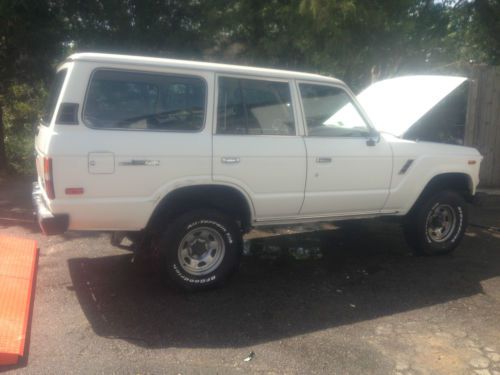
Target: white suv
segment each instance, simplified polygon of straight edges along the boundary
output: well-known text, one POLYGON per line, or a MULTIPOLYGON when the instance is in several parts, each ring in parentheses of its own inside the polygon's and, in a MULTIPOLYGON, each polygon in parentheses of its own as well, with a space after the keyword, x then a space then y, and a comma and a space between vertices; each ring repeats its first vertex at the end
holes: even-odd
MULTIPOLYGON (((411 246, 420 254, 440 254, 452 251, 462 238, 467 222, 467 201, 475 195, 481 157, 475 149, 427 142, 415 142, 377 131, 366 112, 343 82, 329 77, 295 72, 189 61, 88 53, 72 55, 59 66, 36 139, 38 181, 33 195, 41 228, 45 234, 55 234, 70 230, 112 231, 116 243, 125 234, 142 249, 157 249, 165 274, 185 288, 205 288, 223 282, 237 266, 242 247, 242 235, 253 227, 395 215, 403 217, 405 232, 411 246)), ((374 92, 367 92, 359 97, 383 126, 385 117, 392 133, 415 121, 434 103, 464 80, 456 77, 423 77, 399 86, 404 89, 396 93, 391 88, 395 81, 380 85, 381 90, 395 94, 391 102, 374 92), (417 99, 418 87, 427 91, 417 99), (391 113, 399 113, 400 122, 391 113)))

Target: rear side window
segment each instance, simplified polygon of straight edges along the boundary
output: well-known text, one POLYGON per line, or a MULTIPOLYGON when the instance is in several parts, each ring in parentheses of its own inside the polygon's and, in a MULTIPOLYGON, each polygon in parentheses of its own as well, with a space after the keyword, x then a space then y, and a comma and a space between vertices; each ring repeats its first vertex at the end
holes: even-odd
POLYGON ((225 77, 219 77, 218 115, 217 134, 226 134, 277 135, 295 135, 295 128, 289 84, 285 82, 276 82, 260 80, 244 79, 225 77))
POLYGON ((140 73, 111 70, 98 70, 92 76, 85 103, 83 118, 86 125, 93 128, 108 129, 154 130, 175 131, 200 131, 203 127, 205 115, 206 85, 201 78, 185 76, 140 73))
POLYGON ((67 73, 67 69, 63 69, 57 72, 49 90, 49 94, 47 98, 42 112, 41 121, 42 125, 48 126, 54 114, 55 107, 56 105, 67 73))

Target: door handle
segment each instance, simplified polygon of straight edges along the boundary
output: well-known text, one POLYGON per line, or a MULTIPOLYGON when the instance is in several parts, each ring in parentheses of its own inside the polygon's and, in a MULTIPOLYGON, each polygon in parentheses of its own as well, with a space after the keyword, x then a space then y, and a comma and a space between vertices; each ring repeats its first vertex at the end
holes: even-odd
POLYGON ((317 163, 330 163, 332 162, 332 158, 330 157, 317 157, 316 160, 317 163))
POLYGON ((240 158, 238 157, 222 157, 221 160, 222 163, 227 164, 238 164, 240 162, 240 158))

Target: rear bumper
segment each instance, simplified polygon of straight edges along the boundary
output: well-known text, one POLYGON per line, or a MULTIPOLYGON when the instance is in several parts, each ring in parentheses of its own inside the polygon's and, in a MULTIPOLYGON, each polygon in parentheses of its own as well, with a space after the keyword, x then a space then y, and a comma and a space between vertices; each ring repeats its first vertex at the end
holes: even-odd
POLYGON ((65 214, 60 214, 54 215, 47 207, 43 199, 41 190, 37 182, 33 182, 32 198, 34 209, 34 213, 36 216, 39 225, 42 231, 46 235, 52 235, 61 234, 67 231, 69 224, 69 215, 65 214))

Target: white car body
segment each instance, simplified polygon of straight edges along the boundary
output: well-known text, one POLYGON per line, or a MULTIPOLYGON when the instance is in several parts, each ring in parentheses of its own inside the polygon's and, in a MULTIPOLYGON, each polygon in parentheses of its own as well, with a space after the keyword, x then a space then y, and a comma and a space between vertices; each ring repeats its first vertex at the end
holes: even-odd
MULTIPOLYGON (((198 62, 127 56, 85 53, 70 56, 57 70, 68 69, 56 102, 52 118, 46 125, 39 125, 36 140, 37 161, 40 186, 44 186, 43 158, 50 158, 52 165, 51 175, 55 196, 51 198, 43 187, 39 192, 44 208, 54 216, 65 215, 68 219, 66 230, 140 231, 145 229, 159 204, 173 192, 181 188, 212 185, 232 187, 242 194, 249 208, 250 226, 271 225, 392 215, 404 216, 410 210, 423 190, 434 177, 450 173, 466 176, 470 194, 474 195, 478 180, 481 155, 473 148, 425 142, 408 141, 386 133, 372 134, 365 137, 315 137, 308 134, 299 86, 300 82, 338 87, 346 93, 369 127, 376 128, 369 118, 370 105, 366 104, 366 112, 344 82, 332 78, 303 73, 198 62), (152 131, 141 129, 94 129, 85 124, 83 112, 90 79, 95 71, 103 68, 108 69, 200 77, 206 88, 205 118, 203 128, 196 132, 152 131), (218 77, 249 78, 287 83, 290 91, 296 134, 287 135, 217 134, 218 77), (62 103, 77 103, 76 123, 72 125, 59 124, 57 120, 62 103), (411 164, 405 172, 401 171, 407 162, 411 164)), ((394 105, 385 101, 388 111, 394 105)), ((377 115, 377 126, 381 117, 377 115)))

